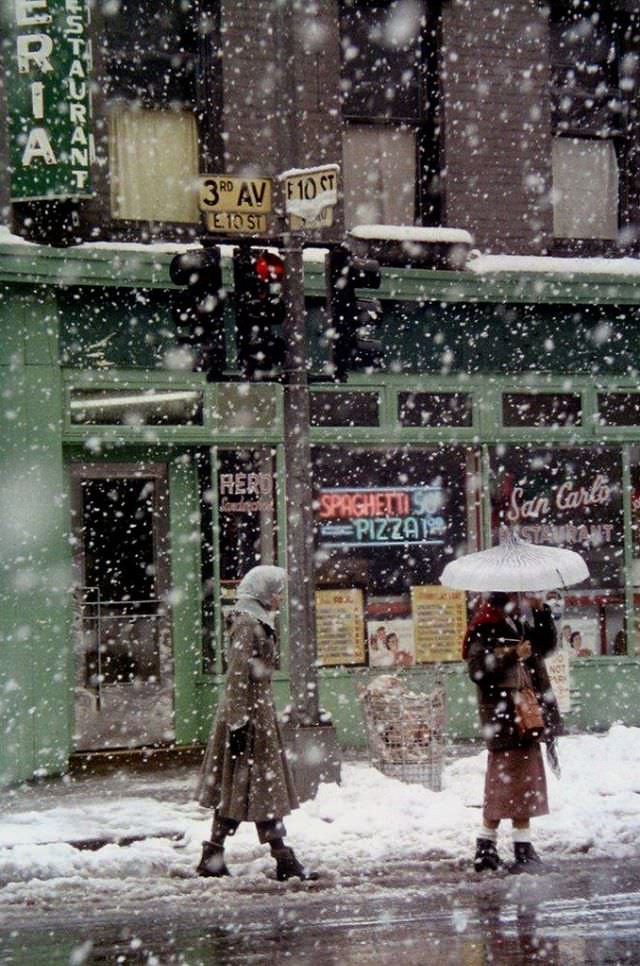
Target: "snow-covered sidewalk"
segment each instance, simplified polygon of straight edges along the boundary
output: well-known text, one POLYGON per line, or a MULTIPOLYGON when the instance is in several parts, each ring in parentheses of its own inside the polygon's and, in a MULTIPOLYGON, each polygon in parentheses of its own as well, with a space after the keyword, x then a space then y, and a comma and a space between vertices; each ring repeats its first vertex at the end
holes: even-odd
MULTIPOLYGON (((201 890, 208 881, 194 878, 193 870, 210 826, 210 814, 192 799, 196 769, 144 774, 126 772, 89 779, 68 779, 15 789, 3 795, 0 829, 0 907, 61 898, 70 887, 91 889, 105 896, 133 890, 167 898, 172 888, 201 890)), ((343 764, 341 785, 322 785, 315 800, 308 802, 286 820, 290 842, 306 863, 324 873, 335 885, 354 874, 381 871, 386 863, 405 860, 457 865, 470 859, 480 818, 485 752, 454 760, 445 767, 443 790, 438 793, 383 776, 364 761, 343 764)), ((555 857, 620 857, 640 854, 640 729, 614 726, 607 735, 570 736, 560 739, 561 780, 548 773, 551 814, 534 822, 534 841, 541 854, 555 857)), ((258 844, 253 826, 243 824, 228 846, 228 863, 243 889, 258 887, 273 864, 266 849, 258 844)), ((509 847, 509 829, 505 824, 500 840, 505 853, 509 847)))

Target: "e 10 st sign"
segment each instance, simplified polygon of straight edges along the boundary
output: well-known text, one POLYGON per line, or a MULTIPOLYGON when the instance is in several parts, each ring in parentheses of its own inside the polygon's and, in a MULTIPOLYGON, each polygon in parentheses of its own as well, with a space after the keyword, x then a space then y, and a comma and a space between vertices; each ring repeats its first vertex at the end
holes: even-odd
POLYGON ((91 196, 91 171, 94 149, 91 127, 91 46, 87 35, 88 15, 88 0, 6 0, 2 3, 5 37, 12 201, 91 196))

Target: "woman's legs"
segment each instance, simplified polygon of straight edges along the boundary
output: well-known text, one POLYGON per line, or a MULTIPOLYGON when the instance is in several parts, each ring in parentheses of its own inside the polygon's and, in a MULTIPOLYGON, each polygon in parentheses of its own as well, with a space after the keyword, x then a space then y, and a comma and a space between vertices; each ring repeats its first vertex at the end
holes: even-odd
POLYGON ((543 865, 542 861, 531 844, 530 817, 514 817, 512 820, 512 835, 514 850, 515 862, 511 871, 536 871, 543 865))
POLYGON ((269 844, 271 853, 276 861, 276 874, 279 881, 284 881, 290 878, 297 877, 303 880, 310 880, 319 878, 317 874, 306 869, 297 859, 292 849, 285 844, 286 829, 281 819, 272 819, 255 823, 260 843, 269 844))
POLYGON ((479 831, 476 843, 476 851, 474 859, 474 867, 477 872, 481 872, 487 870, 495 871, 501 867, 502 863, 497 850, 498 829, 500 820, 490 819, 483 813, 483 823, 479 831))
POLYGON ((236 820, 220 816, 218 812, 214 811, 210 840, 202 843, 203 849, 201 858, 196 870, 198 875, 206 877, 218 877, 230 875, 224 859, 224 843, 227 835, 233 835, 240 823, 236 820))

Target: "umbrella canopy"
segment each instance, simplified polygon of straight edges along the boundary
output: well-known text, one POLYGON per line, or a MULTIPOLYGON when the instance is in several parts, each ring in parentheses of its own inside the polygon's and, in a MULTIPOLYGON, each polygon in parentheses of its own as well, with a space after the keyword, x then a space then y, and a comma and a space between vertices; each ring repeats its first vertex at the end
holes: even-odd
POLYGON ((463 556, 447 564, 440 578, 442 584, 451 588, 481 592, 500 591, 507 592, 552 590, 567 587, 585 580, 590 575, 586 563, 578 553, 565 549, 528 543, 515 534, 510 534, 504 542, 495 547, 463 556))

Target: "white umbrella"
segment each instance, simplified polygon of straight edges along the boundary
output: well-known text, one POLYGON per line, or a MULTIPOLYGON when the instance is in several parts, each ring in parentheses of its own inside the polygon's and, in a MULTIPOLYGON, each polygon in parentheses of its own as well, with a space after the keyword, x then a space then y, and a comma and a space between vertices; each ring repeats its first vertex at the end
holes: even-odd
POLYGON ((552 590, 567 587, 585 580, 589 575, 586 563, 578 553, 565 549, 528 543, 515 534, 510 534, 503 543, 495 547, 463 556, 447 564, 440 578, 442 584, 451 588, 482 592, 499 591, 508 592, 552 590))

